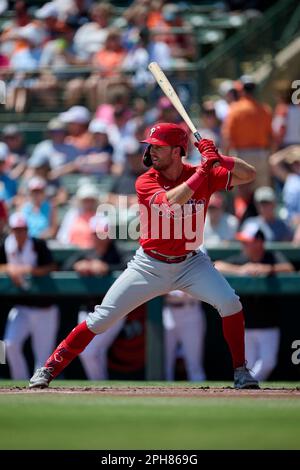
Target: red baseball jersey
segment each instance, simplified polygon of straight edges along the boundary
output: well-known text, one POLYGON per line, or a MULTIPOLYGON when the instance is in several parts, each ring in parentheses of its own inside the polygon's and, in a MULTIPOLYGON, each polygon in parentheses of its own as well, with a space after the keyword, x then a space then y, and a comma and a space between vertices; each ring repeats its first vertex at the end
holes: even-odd
POLYGON ((205 181, 187 202, 184 206, 169 206, 166 196, 166 192, 186 181, 196 171, 196 167, 189 164, 184 163, 182 173, 176 181, 171 181, 166 178, 158 171, 152 168, 138 178, 136 182, 136 190, 140 207, 140 244, 145 251, 154 250, 162 254, 170 256, 179 256, 184 255, 199 247, 202 242, 204 222, 210 197, 215 191, 230 189, 231 174, 228 170, 220 166, 211 170, 205 181))

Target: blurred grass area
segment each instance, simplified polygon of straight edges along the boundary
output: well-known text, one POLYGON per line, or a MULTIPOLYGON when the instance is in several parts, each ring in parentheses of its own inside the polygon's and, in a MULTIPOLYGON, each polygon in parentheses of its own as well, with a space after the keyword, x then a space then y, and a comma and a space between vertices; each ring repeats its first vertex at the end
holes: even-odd
MULTIPOLYGON (((282 399, 266 397, 252 398, 160 397, 112 396, 48 394, 36 392, 28 394, 0 395, 0 449, 7 449, 133 449, 266 449, 300 449, 300 398, 286 398, 282 399)), ((64 382, 56 381, 57 386, 61 384, 68 386, 106 385, 141 386, 150 383, 144 382, 127 383, 121 382, 64 382)), ((196 385, 177 382, 172 385, 196 385)), ((276 387, 282 387, 284 383, 276 383, 276 387)), ((215 383, 208 382, 212 387, 215 383)), ((171 385, 164 382, 162 385, 171 385)))

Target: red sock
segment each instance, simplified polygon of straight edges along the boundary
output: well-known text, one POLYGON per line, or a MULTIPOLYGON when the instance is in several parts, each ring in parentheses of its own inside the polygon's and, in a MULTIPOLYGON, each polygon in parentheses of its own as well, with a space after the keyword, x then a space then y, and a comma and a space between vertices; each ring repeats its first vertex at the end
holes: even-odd
POLYGON ((45 364, 45 367, 49 368, 54 379, 76 356, 77 356, 82 352, 95 336, 95 334, 89 330, 87 326, 86 321, 85 321, 75 327, 71 332, 58 346, 53 353, 48 359, 45 364))
POLYGON ((230 350, 232 358, 233 366, 235 368, 245 365, 245 360, 244 323, 244 318, 243 309, 239 312, 222 318, 223 333, 230 350))

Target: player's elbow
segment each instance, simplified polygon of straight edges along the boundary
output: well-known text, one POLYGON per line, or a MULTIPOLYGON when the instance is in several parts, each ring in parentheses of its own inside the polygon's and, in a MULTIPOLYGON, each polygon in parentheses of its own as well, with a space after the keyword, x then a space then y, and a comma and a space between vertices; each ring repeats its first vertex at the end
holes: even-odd
POLYGON ((256 179, 256 175, 257 173, 255 167, 251 166, 253 165, 248 165, 247 171, 245 175, 245 183, 249 183, 255 180, 256 179))

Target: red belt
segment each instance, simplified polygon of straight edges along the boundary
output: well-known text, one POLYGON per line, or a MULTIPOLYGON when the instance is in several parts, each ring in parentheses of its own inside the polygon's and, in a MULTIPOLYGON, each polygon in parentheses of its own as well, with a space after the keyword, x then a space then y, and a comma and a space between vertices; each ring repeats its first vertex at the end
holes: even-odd
POLYGON ((188 255, 176 256, 169 256, 161 254, 153 250, 144 250, 145 253, 149 256, 157 260, 167 263, 171 264, 174 263, 178 263, 182 262, 191 257, 195 256, 197 253, 197 251, 193 251, 187 254, 188 255))

